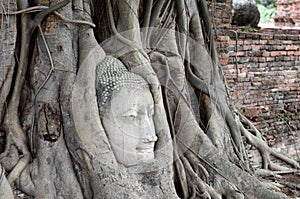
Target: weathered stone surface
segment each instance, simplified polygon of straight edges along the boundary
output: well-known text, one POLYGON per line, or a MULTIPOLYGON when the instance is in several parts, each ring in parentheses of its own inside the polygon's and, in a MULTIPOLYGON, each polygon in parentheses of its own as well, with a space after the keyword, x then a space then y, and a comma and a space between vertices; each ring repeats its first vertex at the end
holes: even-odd
POLYGON ((259 22, 260 18, 260 14, 254 0, 233 0, 233 5, 234 11, 233 13, 232 24, 239 26, 246 26, 257 27, 257 25, 259 22))

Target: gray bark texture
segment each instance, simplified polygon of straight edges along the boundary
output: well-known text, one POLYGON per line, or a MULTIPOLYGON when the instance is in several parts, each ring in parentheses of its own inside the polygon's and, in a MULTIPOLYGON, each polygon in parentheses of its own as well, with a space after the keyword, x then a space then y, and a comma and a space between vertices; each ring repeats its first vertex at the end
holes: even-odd
POLYGON ((39 199, 123 198, 203 198, 207 199, 240 198, 282 199, 288 197, 274 190, 274 186, 261 180, 249 163, 244 145, 243 138, 260 150, 263 160, 262 170, 293 170, 289 166, 299 169, 299 163, 274 152, 263 141, 260 134, 254 126, 234 108, 230 100, 223 75, 220 70, 206 3, 204 0, 100 0, 26 1, 2 0, 0 32, 0 65, 1 69, 0 94, 0 115, 1 127, 5 140, 5 147, 1 153, 0 197, 9 199, 21 192, 30 197, 39 199), (119 163, 115 157, 107 135, 103 127, 97 103, 97 84, 96 69, 106 56, 112 56, 122 62, 130 72, 140 75, 149 84, 154 104, 154 117, 155 131, 158 139, 155 145, 155 161, 127 167, 119 163), (270 154, 286 162, 287 166, 280 166, 270 161, 270 154))

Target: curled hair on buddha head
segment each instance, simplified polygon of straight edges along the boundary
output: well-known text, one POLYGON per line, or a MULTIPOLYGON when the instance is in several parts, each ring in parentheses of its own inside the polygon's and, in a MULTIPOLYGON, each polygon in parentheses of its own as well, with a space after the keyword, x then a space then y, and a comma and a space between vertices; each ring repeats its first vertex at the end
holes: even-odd
POLYGON ((119 91, 123 87, 135 89, 149 89, 149 85, 142 77, 138 75, 128 71, 127 69, 121 61, 111 56, 106 56, 102 62, 97 65, 96 72, 96 77, 97 81, 96 86, 96 90, 98 105, 100 113, 100 116, 102 116, 108 103, 111 99, 113 93, 119 91))

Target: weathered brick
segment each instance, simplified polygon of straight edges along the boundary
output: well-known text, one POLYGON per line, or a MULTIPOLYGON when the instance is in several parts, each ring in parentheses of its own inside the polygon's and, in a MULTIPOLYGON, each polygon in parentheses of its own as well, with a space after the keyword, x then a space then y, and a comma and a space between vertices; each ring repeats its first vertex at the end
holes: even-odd
POLYGON ((272 34, 263 34, 259 37, 263 40, 263 39, 270 40, 274 38, 272 34))
POLYGON ((259 58, 257 57, 250 57, 249 60, 251 62, 258 62, 259 58))
POLYGON ((266 58, 264 57, 260 57, 259 56, 258 61, 263 63, 266 62, 266 58))
POLYGON ((278 40, 268 40, 268 44, 272 45, 276 45, 281 44, 281 41, 277 39, 278 40))
POLYGON ((260 45, 252 45, 251 48, 252 46, 252 51, 259 51, 260 49, 260 45))
POLYGON ((263 52, 262 56, 265 57, 269 57, 270 56, 270 52, 264 51, 266 52, 263 52))
POLYGON ((297 51, 293 54, 296 56, 300 56, 300 51, 297 51))
POLYGON ((272 51, 274 52, 270 52, 270 56, 275 57, 276 56, 280 56, 281 55, 281 51, 272 51))
POLYGON ((251 46, 249 45, 245 45, 244 47, 243 45, 243 50, 246 51, 251 50, 251 46))
POLYGON ((253 41, 251 40, 244 40, 243 43, 245 45, 249 45, 253 43, 253 41))
POLYGON ((266 45, 268 41, 266 40, 258 40, 260 41, 253 43, 256 44, 256 43, 262 45, 266 45))
POLYGON ((284 40, 288 37, 286 35, 282 34, 275 34, 274 37, 274 39, 284 40))
POLYGON ((220 41, 229 41, 230 40, 229 36, 219 36, 216 38, 220 41))
POLYGON ((223 58, 221 61, 220 59, 220 64, 223 65, 227 65, 228 63, 228 59, 224 60, 223 58))
POLYGON ((275 58, 273 57, 267 57, 266 61, 269 62, 275 61, 275 58))
POLYGON ((281 45, 277 46, 275 46, 276 50, 285 50, 285 46, 281 45))
MULTIPOLYGON (((268 65, 268 63, 259 63, 259 67, 262 68, 266 68, 268 65)), ((266 61, 267 61, 267 60, 266 59, 266 61)))
POLYGON ((290 50, 296 51, 299 50, 299 46, 287 46, 286 45, 285 50, 289 51, 290 50))
POLYGON ((300 36, 296 35, 287 35, 287 40, 290 40, 295 41, 299 40, 298 37, 300 36))

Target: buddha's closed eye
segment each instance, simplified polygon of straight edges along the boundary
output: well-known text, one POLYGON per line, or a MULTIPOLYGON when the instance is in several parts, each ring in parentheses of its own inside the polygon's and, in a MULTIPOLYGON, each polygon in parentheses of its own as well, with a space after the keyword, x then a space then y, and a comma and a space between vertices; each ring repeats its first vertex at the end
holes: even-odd
POLYGON ((138 118, 138 112, 134 110, 130 110, 126 112, 123 114, 123 118, 124 117, 131 120, 137 120, 138 118))

